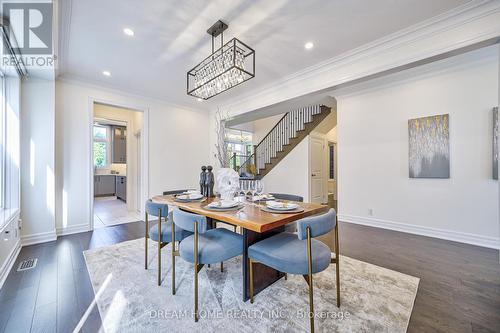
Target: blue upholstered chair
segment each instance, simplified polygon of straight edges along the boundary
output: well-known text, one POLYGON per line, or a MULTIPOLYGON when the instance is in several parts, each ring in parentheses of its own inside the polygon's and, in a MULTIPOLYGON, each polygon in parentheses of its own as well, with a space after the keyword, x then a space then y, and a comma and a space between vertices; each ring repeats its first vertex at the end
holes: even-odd
MULTIPOLYGON (((211 264, 221 262, 221 270, 223 269, 222 262, 242 254, 243 250, 243 237, 236 233, 223 228, 207 229, 207 217, 179 210, 174 210, 173 215, 175 226, 194 233, 194 234, 185 238, 180 242, 179 249, 180 256, 185 260, 194 264, 194 277, 195 321, 198 321, 198 273, 205 264, 211 264)), ((175 269, 172 273, 175 274, 175 269)))
MULTIPOLYGON (((301 196, 289 194, 279 193, 270 193, 275 199, 282 200, 290 201, 303 202, 303 197, 301 196)), ((297 228, 296 222, 293 222, 286 225, 285 226, 285 232, 289 232, 293 233, 296 232, 297 228)))
POLYGON ((158 285, 161 285, 161 249, 169 243, 172 243, 172 259, 175 260, 175 240, 179 241, 192 234, 178 227, 175 228, 175 232, 173 232, 174 226, 172 222, 172 213, 169 214, 168 205, 155 203, 150 199, 146 201, 145 208, 145 269, 148 269, 148 239, 158 242, 158 285), (157 225, 150 228, 149 225, 149 216, 153 216, 158 217, 158 221, 157 225), (162 223, 162 217, 166 221, 162 223))
POLYGON ((323 214, 302 219, 297 222, 298 230, 297 234, 284 232, 268 238, 252 245, 248 248, 250 283, 250 302, 253 303, 253 263, 258 262, 265 265, 286 273, 303 275, 309 286, 310 320, 311 332, 314 331, 313 283, 312 275, 327 269, 331 262, 336 264, 336 274, 337 306, 340 307, 339 251, 338 226, 337 216, 334 209, 330 209, 328 213, 323 214), (323 243, 313 238, 327 233, 335 228, 335 259, 331 259, 331 250, 323 243))

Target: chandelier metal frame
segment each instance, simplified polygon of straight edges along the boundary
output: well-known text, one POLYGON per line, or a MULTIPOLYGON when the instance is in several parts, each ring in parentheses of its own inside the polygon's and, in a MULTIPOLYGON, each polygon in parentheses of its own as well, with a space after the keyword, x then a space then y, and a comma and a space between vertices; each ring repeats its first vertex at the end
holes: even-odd
POLYGON ((207 57, 197 65, 187 72, 187 94, 194 97, 207 100, 241 84, 255 77, 255 51, 237 38, 233 38, 224 45, 223 33, 229 26, 220 20, 219 20, 206 31, 212 36, 212 54, 207 57), (220 35, 221 47, 214 51, 215 38, 220 35))

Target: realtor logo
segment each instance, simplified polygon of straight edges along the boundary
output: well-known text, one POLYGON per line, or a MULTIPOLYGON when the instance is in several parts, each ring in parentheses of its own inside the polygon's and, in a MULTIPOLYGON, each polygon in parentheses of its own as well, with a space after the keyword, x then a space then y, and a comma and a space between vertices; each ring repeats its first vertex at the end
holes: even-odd
POLYGON ((23 55, 47 55, 52 54, 52 22, 53 8, 52 3, 45 3, 39 2, 35 3, 29 2, 7 2, 2 5, 4 15, 8 17, 10 22, 8 29, 9 37, 11 41, 16 40, 17 45, 12 45, 15 51, 19 52, 23 55))

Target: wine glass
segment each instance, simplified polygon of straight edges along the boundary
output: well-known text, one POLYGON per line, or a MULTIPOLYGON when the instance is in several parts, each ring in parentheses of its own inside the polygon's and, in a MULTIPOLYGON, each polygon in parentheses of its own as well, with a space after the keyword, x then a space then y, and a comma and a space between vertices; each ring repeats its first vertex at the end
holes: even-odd
MULTIPOLYGON (((257 180, 256 183, 256 192, 258 196, 259 196, 263 195, 264 191, 264 184, 262 180, 257 180)), ((261 197, 260 200, 262 199, 261 197)))
POLYGON ((254 200, 255 195, 256 191, 256 181, 254 180, 252 181, 250 181, 250 183, 249 187, 252 197, 252 203, 254 200))
POLYGON ((241 180, 240 183, 240 195, 242 195, 245 199, 248 189, 248 184, 246 180, 241 180))

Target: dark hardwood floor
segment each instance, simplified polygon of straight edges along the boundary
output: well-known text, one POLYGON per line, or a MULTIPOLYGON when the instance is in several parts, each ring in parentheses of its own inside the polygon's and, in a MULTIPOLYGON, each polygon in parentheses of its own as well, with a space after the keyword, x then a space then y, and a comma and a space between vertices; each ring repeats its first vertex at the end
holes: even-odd
MULTIPOLYGON (((410 320, 408 332, 500 332, 500 266, 498 260, 498 251, 425 237, 356 225, 340 223, 341 254, 421 278, 414 309, 410 320)), ((98 229, 94 231, 61 237, 56 241, 22 248, 16 264, 25 258, 38 257, 38 266, 34 269, 23 272, 12 270, 0 292, 0 332, 72 332, 93 301, 94 295, 81 251, 142 237, 144 227, 143 221, 116 226, 98 229)), ((95 306, 82 327, 81 332, 98 332, 102 324, 95 306)))

